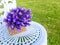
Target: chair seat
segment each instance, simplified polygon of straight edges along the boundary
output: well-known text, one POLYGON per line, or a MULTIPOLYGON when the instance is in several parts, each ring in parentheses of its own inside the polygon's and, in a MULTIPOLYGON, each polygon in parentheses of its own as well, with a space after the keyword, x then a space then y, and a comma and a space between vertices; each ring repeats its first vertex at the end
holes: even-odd
POLYGON ((42 44, 47 45, 47 33, 43 26, 39 24, 36 22, 32 21, 30 24, 32 25, 28 26, 27 27, 27 31, 26 32, 15 35, 11 36, 8 31, 6 26, 4 25, 6 24, 2 25, 4 24, 0 24, 1 28, 0 26, 0 45, 2 45, 2 43, 5 45, 10 45, 8 44, 14 45, 12 44, 18 45, 16 44, 23 45, 32 45, 30 44, 35 45, 44 45, 42 44))

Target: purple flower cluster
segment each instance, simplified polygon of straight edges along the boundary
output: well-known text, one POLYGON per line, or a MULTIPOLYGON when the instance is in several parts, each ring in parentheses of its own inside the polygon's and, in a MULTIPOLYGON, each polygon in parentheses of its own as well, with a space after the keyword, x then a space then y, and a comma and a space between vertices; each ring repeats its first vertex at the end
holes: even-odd
POLYGON ((11 28, 13 31, 15 27, 16 28, 19 30, 21 30, 21 27, 24 26, 30 25, 29 21, 30 22, 31 22, 32 14, 31 15, 31 10, 30 9, 26 10, 25 8, 16 7, 18 8, 13 9, 8 13, 6 19, 5 17, 4 22, 6 22, 8 27, 12 27, 11 28))

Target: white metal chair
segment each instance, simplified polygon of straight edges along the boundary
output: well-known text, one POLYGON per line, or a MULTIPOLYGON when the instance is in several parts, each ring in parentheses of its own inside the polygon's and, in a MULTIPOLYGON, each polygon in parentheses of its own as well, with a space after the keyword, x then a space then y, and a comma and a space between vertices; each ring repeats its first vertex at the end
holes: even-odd
POLYGON ((4 17, 6 17, 8 11, 9 13, 10 9, 15 8, 16 8, 16 0, 0 0, 0 22, 2 22, 4 17), (3 7, 2 8, 2 6, 3 6, 3 7), (3 16, 3 17, 2 18, 2 16, 3 16))
MULTIPOLYGON (((33 38, 37 38, 38 37, 38 39, 35 41, 35 43, 32 44, 32 45, 47 45, 47 33, 45 29, 42 25, 38 24, 37 22, 34 22, 34 21, 31 22, 31 26, 30 26, 30 29, 28 28, 29 30, 32 30, 31 32, 35 32, 33 30, 38 30, 39 31, 40 30, 40 33, 38 31, 37 36, 35 37, 33 36, 33 38), (38 37, 39 34, 41 35, 38 37)), ((7 29, 6 26, 4 25, 4 23, 2 25, 0 24, 0 45, 2 45, 2 42, 3 42, 4 45, 9 45, 10 43, 11 42, 12 45, 15 43, 16 44, 18 43, 18 38, 16 37, 17 35, 12 37, 10 37, 8 31, 6 31, 7 29), (8 42, 8 40, 13 40, 14 39, 13 44, 12 41, 9 41, 9 43, 7 43, 8 42), (6 38, 7 36, 8 38, 6 38), (4 42, 6 40, 6 42, 4 42), (3 37, 5 37, 3 38, 3 37), (5 40, 4 39, 5 38, 5 40), (3 41, 1 42, 1 41, 3 41), (3 31, 4 30, 4 31, 3 31), (8 34, 8 35, 7 35, 8 34), (8 39, 9 38, 9 39, 8 39), (7 39, 7 40, 6 39, 7 39)), ((0 21, 3 22, 3 18, 6 17, 8 11, 9 12, 9 10, 16 7, 16 0, 2 0, 0 1, 0 6, 3 6, 3 8, 0 8, 0 13, 4 12, 4 14, 0 14, 0 21), (4 16, 2 17, 2 16, 4 16)), ((21 35, 18 35, 18 36, 22 36, 25 35, 25 33, 21 35)), ((26 44, 26 45, 29 45, 29 43, 26 44)), ((26 33, 29 33, 30 31, 26 33)), ((35 39, 32 39, 34 41, 35 39)), ((21 40, 20 41, 21 42, 21 40)), ((24 43, 23 43, 25 45, 24 43)), ((29 36, 30 37, 30 36, 29 36)), ((30 39, 29 39, 30 40, 30 39)), ((32 41, 31 41, 32 42, 32 41)), ((20 44, 19 45, 20 45, 20 44)))

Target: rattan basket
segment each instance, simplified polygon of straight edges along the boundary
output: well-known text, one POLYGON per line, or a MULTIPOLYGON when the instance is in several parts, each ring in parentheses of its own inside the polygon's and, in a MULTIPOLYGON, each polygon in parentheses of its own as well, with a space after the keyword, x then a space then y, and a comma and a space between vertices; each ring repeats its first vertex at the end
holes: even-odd
POLYGON ((12 31, 10 27, 8 27, 8 32, 9 30, 10 35, 13 35, 21 33, 26 31, 26 27, 21 27, 21 30, 18 31, 15 27, 13 31, 12 31))

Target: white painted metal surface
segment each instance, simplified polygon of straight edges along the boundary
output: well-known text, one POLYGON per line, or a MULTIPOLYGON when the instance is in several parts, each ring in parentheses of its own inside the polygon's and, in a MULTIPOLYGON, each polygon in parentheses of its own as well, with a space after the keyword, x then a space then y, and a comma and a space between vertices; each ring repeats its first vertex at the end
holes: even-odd
POLYGON ((4 14, 6 17, 6 13, 10 11, 10 9, 16 8, 16 0, 4 0, 4 10, 5 14, 4 14))
POLYGON ((0 0, 0 22, 2 22, 4 18, 5 18, 7 14, 10 10, 10 9, 15 8, 16 8, 16 0, 0 0), (3 6, 3 7, 2 8, 2 6, 3 6))
POLYGON ((0 5, 1 6, 5 6, 2 8, 0 8, 0 12, 1 14, 4 10, 4 17, 8 14, 6 13, 10 11, 10 9, 16 8, 16 0, 1 0, 0 5))
POLYGON ((32 25, 28 26, 27 27, 27 31, 24 32, 13 36, 9 35, 9 33, 6 26, 4 25, 6 24, 2 24, 2 26, 0 23, 0 45, 2 45, 3 42, 3 45, 11 45, 9 44, 14 45, 12 44, 18 45, 16 44, 22 45, 20 44, 25 45, 31 45, 29 44, 36 45, 47 45, 47 33, 44 27, 38 23, 33 21, 30 23, 32 25), (23 38, 24 38, 24 39, 23 40, 23 38))
POLYGON ((0 13, 4 11, 4 16, 0 16, 0 21, 2 21, 2 24, 0 24, 0 45, 12 45, 15 44, 16 45, 18 44, 21 45, 21 43, 24 45, 30 45, 32 43, 32 45, 47 45, 47 33, 44 27, 36 22, 33 22, 33 21, 31 22, 31 26, 26 29, 31 31, 27 31, 25 33, 23 33, 21 35, 19 34, 19 35, 10 36, 8 31, 7 31, 7 27, 5 25, 3 21, 3 18, 7 15, 7 12, 9 12, 10 9, 14 8, 14 7, 16 7, 16 0, 9 0, 9 1, 8 0, 1 0, 1 2, 0 2, 0 7, 1 5, 4 5, 4 8, 0 8, 0 13), (21 42, 21 38, 24 38, 25 39, 25 42, 22 41, 22 42, 21 42), (19 37, 21 37, 19 43, 18 42, 19 37), (30 35, 29 36, 26 36, 26 35, 31 34, 31 37, 30 37, 30 35), (26 37, 29 37, 28 40, 26 40, 26 37), (32 40, 30 39, 29 38, 32 38, 32 40), (34 36, 36 36, 35 38, 34 36), (33 33, 35 33, 33 34, 33 33), (33 36, 33 35, 35 35, 33 36), (32 33, 33 32, 33 33, 32 33), (30 42, 29 42, 30 41, 30 42), (19 43, 20 43, 20 44, 19 43), (26 43, 26 44, 25 44, 26 43))
POLYGON ((1 14, 4 10, 4 8, 1 8, 2 5, 3 7, 3 0, 1 0, 0 2, 0 12, 1 14))

